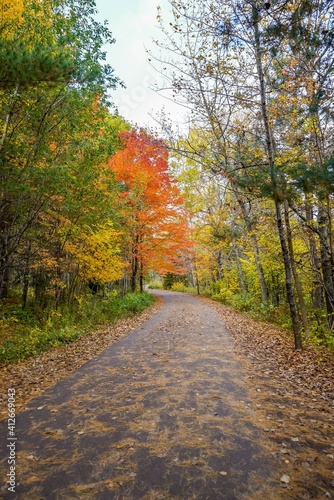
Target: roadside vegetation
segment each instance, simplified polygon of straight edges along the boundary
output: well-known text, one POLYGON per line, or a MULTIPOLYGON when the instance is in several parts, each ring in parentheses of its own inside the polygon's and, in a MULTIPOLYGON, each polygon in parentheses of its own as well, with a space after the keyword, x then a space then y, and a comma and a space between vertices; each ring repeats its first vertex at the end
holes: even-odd
POLYGON ((133 316, 140 313, 153 304, 154 299, 153 295, 146 292, 139 294, 130 293, 123 297, 119 297, 113 292, 98 296, 90 294, 77 301, 76 305, 71 307, 64 305, 57 310, 41 311, 31 306, 24 309, 15 299, 5 305, 1 304, 0 311, 0 363, 7 363, 37 355, 52 348, 61 346, 72 342, 97 328, 107 324, 114 323, 120 319, 133 316))

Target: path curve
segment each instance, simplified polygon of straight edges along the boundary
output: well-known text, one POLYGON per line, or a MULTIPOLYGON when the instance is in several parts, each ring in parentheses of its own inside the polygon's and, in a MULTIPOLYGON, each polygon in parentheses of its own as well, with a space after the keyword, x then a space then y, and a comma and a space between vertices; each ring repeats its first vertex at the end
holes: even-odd
MULTIPOLYGON (((17 416, 16 429, 17 437, 16 494, 10 493, 2 480, 1 488, 2 498, 38 500, 133 499, 228 500, 281 498, 273 461, 270 453, 261 443, 263 439, 262 431, 254 425, 250 399, 243 378, 242 369, 233 350, 233 342, 217 313, 204 302, 193 296, 173 292, 157 291, 164 299, 164 305, 157 314, 137 329, 34 400, 17 416)), ((8 472, 8 449, 1 453, 0 472, 3 479, 8 472)), ((1 440, 5 445, 6 429, 1 427, 1 440)))

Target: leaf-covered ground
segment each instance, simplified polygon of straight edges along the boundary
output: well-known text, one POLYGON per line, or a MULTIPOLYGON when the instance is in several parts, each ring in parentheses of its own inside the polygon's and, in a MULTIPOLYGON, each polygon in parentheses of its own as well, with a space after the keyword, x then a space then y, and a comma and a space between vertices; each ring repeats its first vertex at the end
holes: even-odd
MULTIPOLYGON (((267 436, 253 421, 253 403, 249 397, 242 368, 234 352, 233 342, 218 314, 202 301, 192 296, 170 292, 162 292, 164 304, 157 314, 139 328, 109 347, 102 353, 38 397, 29 402, 27 408, 19 413, 17 421, 18 449, 18 492, 21 498, 32 500, 134 499, 177 500, 256 500, 263 498, 278 500, 282 494, 279 468, 266 444, 267 436)), ((5 457, 0 457, 0 476, 4 477, 6 466, 5 457)), ((4 500, 11 497, 5 491, 4 500)))
POLYGON ((244 370, 247 374, 249 390, 256 407, 257 423, 266 432, 275 457, 285 471, 281 478, 287 490, 287 497, 293 499, 334 498, 334 353, 328 350, 308 346, 301 352, 293 350, 293 338, 285 331, 270 324, 255 321, 249 315, 237 312, 232 308, 207 299, 203 299, 218 312, 235 341, 235 349, 238 354, 244 370), (324 477, 329 487, 320 486, 324 477), (313 479, 314 489, 310 488, 310 475, 313 479), (305 492, 305 483, 309 484, 305 492))
MULTIPOLYGON (((219 390, 219 379, 218 360, 225 357, 224 351, 219 344, 218 334, 212 369, 216 371, 214 380, 218 388, 211 394, 197 392, 197 398, 203 398, 210 402, 203 406, 203 423, 201 413, 194 413, 195 401, 188 407, 182 400, 181 393, 175 392, 174 397, 180 399, 175 408, 168 403, 168 412, 161 414, 166 421, 160 419, 157 431, 155 445, 169 446, 171 442, 171 427, 179 433, 176 437, 181 446, 180 435, 183 423, 188 422, 185 430, 198 422, 204 432, 204 422, 211 423, 217 432, 236 433, 236 421, 223 414, 220 418, 220 404, 229 404, 238 411, 244 411, 250 425, 262 430, 257 439, 279 471, 278 485, 268 487, 274 494, 265 498, 285 498, 296 500, 334 498, 334 448, 333 407, 334 397, 333 379, 334 367, 333 356, 327 351, 309 347, 302 352, 294 352, 292 339, 283 331, 268 324, 256 322, 247 315, 206 299, 202 300, 218 314, 234 339, 233 348, 228 346, 225 363, 234 351, 245 375, 249 400, 233 401, 233 393, 223 398, 219 390), (214 402, 218 409, 209 417, 205 414, 214 402), (179 423, 179 427, 172 425, 171 416, 179 423), (218 423, 221 417, 224 427, 218 423)), ((15 365, 9 365, 2 369, 0 380, 2 388, 6 389, 9 385, 16 388, 18 405, 22 406, 56 382, 105 349, 154 314, 161 305, 159 300, 155 307, 133 320, 125 320, 110 328, 93 334, 65 347, 15 365)), ((200 361, 202 354, 213 339, 202 334, 196 308, 191 315, 180 298, 183 314, 182 324, 175 316, 165 319, 166 326, 160 326, 156 331, 161 334, 166 344, 154 347, 155 339, 148 347, 149 358, 161 367, 162 387, 170 383, 170 378, 163 374, 175 362, 173 373, 181 385, 182 373, 175 372, 177 363, 187 362, 189 366, 200 361), (195 327, 199 332, 197 350, 193 351, 186 337, 195 327), (178 349, 171 351, 173 342, 178 349), (189 359, 183 357, 188 352, 189 359)), ((199 470, 208 465, 204 454, 193 458, 183 458, 182 467, 189 472, 199 470)), ((131 462, 134 454, 139 453, 134 440, 122 443, 117 448, 122 460, 131 462)), ((132 492, 131 481, 135 481, 136 473, 132 471, 132 476, 115 483, 107 488, 114 490, 117 499, 126 483, 132 492)), ((129 393, 143 388, 137 376, 129 373, 129 393)), ((133 405, 135 411, 145 393, 140 393, 139 400, 132 400, 135 394, 125 395, 124 405, 133 405)), ((155 400, 153 398, 151 412, 147 420, 147 433, 154 425, 154 410, 155 400)), ((225 468, 217 469, 218 476, 231 478, 233 470, 225 468)), ((168 460, 163 449, 154 451, 157 455, 157 460, 168 460)), ((145 496, 142 498, 173 498, 161 492, 155 496, 145 496)), ((215 467, 214 459, 207 472, 209 477, 215 467)), ((232 377, 232 364, 225 374, 232 377)), ((194 381, 201 385, 201 372, 194 381)), ((255 467, 254 458, 250 454, 251 468, 255 467)), ((173 445, 173 454, 178 447, 173 445)), ((197 495, 188 498, 203 498, 197 495)), ((245 434, 251 430, 246 426, 245 434)), ((149 450, 148 441, 144 447, 149 450)), ((142 423, 141 433, 146 424, 142 423)), ((240 420, 240 433, 243 424, 240 420)), ((181 457, 177 454, 175 461, 181 457)))

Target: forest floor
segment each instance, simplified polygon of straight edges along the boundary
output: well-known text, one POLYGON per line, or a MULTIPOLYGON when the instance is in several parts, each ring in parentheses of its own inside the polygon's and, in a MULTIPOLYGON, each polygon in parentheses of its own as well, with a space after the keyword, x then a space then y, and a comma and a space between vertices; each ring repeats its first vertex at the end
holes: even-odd
POLYGON ((247 386, 252 399, 255 403, 257 424, 267 433, 268 441, 277 460, 283 465, 292 484, 286 483, 290 499, 334 498, 334 353, 330 350, 308 345, 301 351, 294 351, 292 334, 288 335, 286 330, 278 328, 268 323, 255 321, 248 314, 237 312, 232 308, 207 299, 203 299, 218 312, 235 342, 235 349, 248 380, 247 386))
MULTIPOLYGON (((106 498, 124 498, 166 499, 170 498, 205 499, 216 498, 231 499, 272 498, 309 499, 334 498, 334 389, 333 385, 334 355, 326 350, 310 347, 301 352, 294 351, 292 339, 282 330, 265 323, 256 322, 247 315, 207 299, 200 299, 180 294, 159 292, 155 306, 134 319, 124 320, 109 328, 95 332, 66 346, 25 361, 1 367, 0 385, 4 391, 1 417, 6 418, 7 387, 15 387, 17 409, 35 422, 37 414, 42 415, 44 391, 60 380, 66 381, 71 372, 81 377, 93 385, 93 380, 77 369, 89 360, 100 362, 98 355, 114 344, 115 363, 117 368, 117 348, 123 350, 119 360, 122 370, 128 372, 122 383, 128 389, 119 407, 124 409, 122 415, 114 407, 113 418, 120 418, 123 440, 115 432, 117 469, 124 469, 113 482, 95 481, 94 485, 83 484, 59 497, 45 494, 45 498, 103 498, 103 491, 108 492, 106 498), (126 463, 137 454, 157 476, 157 460, 171 474, 160 478, 161 488, 143 486, 151 471, 125 473, 126 463), (129 332, 150 318, 153 323, 147 334, 145 324, 138 331, 145 336, 132 352, 131 368, 125 370, 124 345, 136 339, 129 332), (150 373, 159 386, 150 389, 150 397, 146 404, 151 404, 152 410, 147 420, 138 423, 138 405, 143 404, 142 392, 150 373), (134 404, 133 422, 139 427, 134 435, 126 426, 124 407, 134 404), (174 403, 157 402, 170 383, 175 386, 174 403), (186 497, 173 492, 173 481, 178 489, 188 487, 186 497), (209 364, 198 365, 207 350, 211 350, 209 364), (214 449, 208 452, 201 440, 206 436, 214 449), (183 437, 192 453, 188 456, 181 447, 183 437), (162 306, 161 295, 169 308, 152 317, 162 306), (146 427, 155 423, 155 407, 160 419, 155 429, 146 427), (240 482, 240 463, 248 479, 240 482), (246 489, 251 477, 258 490, 246 489), (145 368, 142 376, 136 372, 136 363, 145 368), (150 443, 153 433, 160 431, 155 436, 155 450, 150 443), (223 335, 218 317, 228 330, 223 335), (237 484, 245 486, 246 491, 238 490, 237 484), (146 446, 139 447, 140 435, 146 446), (219 449, 225 460, 218 460, 219 449), (207 477, 204 483, 194 478, 207 477), (182 469, 182 478, 177 471, 176 466, 182 469), (162 334, 160 346, 156 336, 162 334), (193 482, 196 493, 190 490, 193 482)), ((26 451, 21 457, 23 477, 25 467, 31 476, 24 486, 35 488, 36 498, 44 498, 37 476, 31 475, 31 469, 50 471, 50 465, 33 451, 29 452, 29 440, 26 451)), ((57 431, 50 427, 50 418, 57 410, 55 405, 45 417, 45 432, 52 437, 57 431)), ((102 428, 88 429, 88 434, 103 435, 102 428)), ((90 401, 84 411, 90 413, 94 404, 90 401)), ((75 438, 84 438, 86 432, 84 428, 75 438)), ((89 371, 89 363, 81 369, 89 371)), ((84 403, 80 401, 75 404, 81 407, 84 403)))

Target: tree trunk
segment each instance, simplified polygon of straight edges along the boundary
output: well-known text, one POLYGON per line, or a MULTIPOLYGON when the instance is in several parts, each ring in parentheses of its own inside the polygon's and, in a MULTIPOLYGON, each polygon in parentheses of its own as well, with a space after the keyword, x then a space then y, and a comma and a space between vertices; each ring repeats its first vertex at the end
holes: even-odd
POLYGON ((261 300, 262 304, 266 304, 268 301, 268 290, 267 285, 265 279, 263 268, 261 262, 259 249, 256 236, 257 235, 253 234, 251 236, 251 240, 253 244, 254 257, 260 286, 261 292, 261 300))
POLYGON ((328 216, 325 209, 319 207, 318 214, 318 231, 320 243, 320 253, 322 273, 324 286, 324 290, 327 314, 327 319, 329 328, 332 329, 334 322, 334 287, 332 274, 332 270, 330 250, 328 240, 328 216))
POLYGON ((143 293, 144 289, 144 281, 143 270, 143 266, 141 262, 140 267, 139 283, 140 287, 140 293, 143 293))
POLYGON ((249 214, 246 209, 245 204, 239 197, 238 201, 242 211, 244 217, 246 228, 251 240, 253 248, 255 264, 256 266, 261 292, 261 300, 262 304, 266 304, 268 301, 268 290, 261 261, 259 248, 256 235, 253 230, 252 222, 249 214))
POLYGON ((10 275, 10 271, 9 262, 8 264, 6 263, 3 267, 0 279, 0 299, 6 299, 8 296, 9 291, 10 275))
POLYGON ((308 339, 310 338, 309 322, 308 321, 306 309, 301 282, 300 282, 296 266, 293 247, 292 234, 289 217, 289 208, 287 202, 285 202, 284 206, 285 222, 287 235, 288 251, 289 249, 291 267, 297 292, 298 298, 301 314, 305 337, 308 339))
POLYGON ((320 309, 323 307, 323 294, 322 289, 321 266, 316 243, 312 226, 314 222, 313 211, 309 201, 307 201, 305 205, 306 220, 308 225, 311 229, 308 234, 310 249, 310 258, 312 266, 314 271, 313 286, 312 294, 313 304, 315 308, 320 309))
POLYGON ((199 296, 200 294, 200 286, 198 273, 196 264, 194 261, 194 274, 196 283, 197 293, 199 296))
POLYGON ((283 257, 285 272, 285 281, 294 337, 295 349, 302 349, 302 341, 300 331, 300 325, 293 287, 292 278, 291 266, 289 254, 282 219, 281 204, 279 200, 279 195, 277 181, 277 175, 274 157, 274 148, 268 115, 265 84, 262 62, 262 53, 259 26, 259 14, 257 6, 253 0, 252 7, 252 14, 254 31, 255 51, 257 70, 259 81, 262 117, 265 131, 266 145, 268 157, 269 169, 273 192, 273 198, 275 203, 276 217, 276 221, 283 257))
POLYGON ((47 286, 47 281, 48 283, 47 277, 43 269, 39 268, 37 271, 34 278, 35 298, 36 302, 39 304, 42 309, 46 308, 48 303, 47 298, 46 292, 47 286))
POLYGON ((240 289, 243 294, 247 293, 247 287, 244 273, 241 262, 240 261, 239 250, 236 243, 235 237, 232 233, 232 246, 235 257, 237 269, 239 283, 240 289))
POLYGON ((22 305, 23 309, 25 309, 27 305, 28 294, 29 288, 29 284, 30 264, 31 248, 31 244, 32 243, 28 242, 26 257, 24 267, 23 280, 22 301, 22 305))
POLYGON ((12 224, 12 217, 6 213, 6 211, 1 206, 2 218, 0 225, 0 299, 4 299, 8 297, 10 282, 11 272, 12 268, 13 250, 10 245, 11 237, 10 231, 12 224))
POLYGON ((218 250, 217 263, 218 266, 217 271, 217 277, 218 281, 221 281, 223 277, 223 259, 222 250, 220 249, 218 250))
POLYGON ((297 307, 293 288, 293 284, 291 266, 291 262, 287 245, 283 223, 282 219, 281 206, 277 200, 275 204, 276 212, 276 217, 278 230, 281 246, 284 263, 285 271, 285 280, 287 293, 287 297, 290 310, 290 314, 292 322, 294 337, 295 349, 299 350, 302 349, 302 342, 300 330, 300 325, 297 307))
POLYGON ((72 272, 70 276, 70 278, 68 290, 68 296, 67 298, 68 304, 72 304, 74 301, 74 293, 77 285, 78 279, 78 272, 79 268, 78 268, 72 272))
POLYGON ((28 295, 29 287, 29 273, 25 273, 24 278, 23 276, 23 281, 22 300, 22 307, 24 310, 27 306, 28 295))
POLYGON ((131 285, 131 289, 132 293, 135 293, 136 289, 136 281, 138 270, 138 257, 136 256, 134 256, 132 266, 131 282, 130 280, 131 285))

